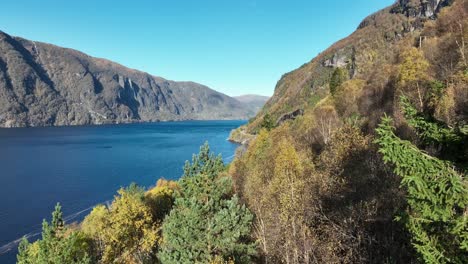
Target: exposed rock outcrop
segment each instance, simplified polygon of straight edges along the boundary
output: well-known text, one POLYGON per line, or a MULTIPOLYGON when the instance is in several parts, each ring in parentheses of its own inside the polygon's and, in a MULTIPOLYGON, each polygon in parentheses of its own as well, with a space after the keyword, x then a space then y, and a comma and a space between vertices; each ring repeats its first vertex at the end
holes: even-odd
POLYGON ((302 109, 298 109, 294 111, 289 113, 285 114, 278 119, 276 123, 277 127, 278 126, 285 122, 285 121, 297 119, 296 118, 303 115, 304 114, 304 110, 302 109))
POLYGON ((453 0, 399 0, 397 4, 392 8, 392 13, 399 13, 404 14, 409 17, 421 17, 434 19, 437 13, 442 7, 450 5, 453 0))
POLYGON ((348 47, 340 49, 333 54, 331 58, 324 60, 322 64, 323 67, 334 68, 345 68, 349 71, 351 76, 355 76, 355 70, 356 66, 355 61, 355 53, 356 53, 353 47, 348 47))
POLYGON ((334 53, 331 58, 328 59, 323 62, 323 66, 327 67, 338 68, 345 67, 351 63, 352 63, 353 57, 353 51, 350 49, 341 49, 334 53))

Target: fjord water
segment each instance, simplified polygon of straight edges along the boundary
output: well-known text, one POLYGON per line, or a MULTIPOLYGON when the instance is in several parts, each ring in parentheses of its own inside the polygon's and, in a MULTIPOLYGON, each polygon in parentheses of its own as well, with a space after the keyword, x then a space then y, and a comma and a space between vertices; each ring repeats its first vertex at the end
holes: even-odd
POLYGON ((182 173, 182 168, 185 161, 191 159, 192 154, 198 152, 200 146, 207 140, 213 152, 221 154, 226 162, 232 161, 236 146, 227 140, 230 130, 242 125, 245 121, 190 121, 188 122, 172 122, 95 126, 28 128, 0 129, 0 263, 14 263, 16 250, 14 241, 24 235, 35 235, 40 232, 42 219, 49 218, 56 203, 60 202, 68 223, 81 220, 90 210, 96 204, 109 202, 120 187, 127 186, 133 182, 146 187, 153 185, 159 178, 178 179, 182 173), (14 249, 5 253, 10 247, 14 249))

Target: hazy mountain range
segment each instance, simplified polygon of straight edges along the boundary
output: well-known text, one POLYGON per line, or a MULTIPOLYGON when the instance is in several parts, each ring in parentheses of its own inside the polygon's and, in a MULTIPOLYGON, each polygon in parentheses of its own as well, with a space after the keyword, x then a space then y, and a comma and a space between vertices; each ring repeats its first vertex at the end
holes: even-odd
POLYGON ((250 94, 246 95, 236 96, 234 98, 236 99, 245 105, 246 105, 247 109, 249 109, 254 116, 258 111, 260 111, 267 101, 268 101, 269 97, 265 96, 250 94))

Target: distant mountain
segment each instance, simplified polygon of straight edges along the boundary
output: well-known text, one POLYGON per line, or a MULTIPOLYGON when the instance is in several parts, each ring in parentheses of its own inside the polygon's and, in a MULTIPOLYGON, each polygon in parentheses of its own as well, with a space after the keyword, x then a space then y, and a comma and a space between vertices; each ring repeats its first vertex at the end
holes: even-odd
POLYGON ((250 112, 254 115, 258 113, 269 99, 269 97, 265 96, 256 95, 250 94, 246 95, 236 96, 234 98, 245 105, 249 111, 250 112))
POLYGON ((92 57, 78 51, 12 36, 0 31, 0 127, 48 126, 138 122, 147 121, 183 120, 246 119, 256 114, 239 101, 224 94, 215 91, 203 85, 191 82, 175 82, 151 75, 147 73, 131 69, 107 60, 92 57))

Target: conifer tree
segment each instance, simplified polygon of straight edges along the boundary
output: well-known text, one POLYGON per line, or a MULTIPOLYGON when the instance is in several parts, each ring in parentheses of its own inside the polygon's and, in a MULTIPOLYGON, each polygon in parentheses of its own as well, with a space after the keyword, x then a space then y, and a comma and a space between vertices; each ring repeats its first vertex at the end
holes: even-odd
POLYGON ((17 260, 17 264, 30 264, 31 262, 29 256, 29 248, 31 244, 29 242, 26 237, 23 237, 20 242, 18 248, 17 260))
POLYGON ((264 116, 261 124, 261 128, 263 128, 269 131, 275 127, 275 123, 274 123, 273 119, 269 113, 266 113, 264 116))
POLYGON ((463 131, 468 126, 456 126, 455 128, 451 128, 441 122, 436 120, 430 116, 419 112, 417 110, 411 103, 409 98, 403 95, 400 99, 404 116, 410 126, 414 128, 416 132, 425 146, 432 146, 439 149, 443 159, 448 159, 461 165, 464 163, 468 162, 468 134, 463 131))
POLYGON ((57 203, 54 211, 52 214, 51 229, 54 234, 63 231, 64 225, 63 214, 61 206, 59 203, 57 203))
POLYGON ((52 220, 50 224, 45 220, 43 221, 42 228, 42 238, 30 245, 26 238, 23 238, 19 246, 19 252, 17 256, 17 262, 23 264, 31 263, 63 264, 61 263, 80 264, 87 264, 92 262, 88 254, 88 246, 86 240, 80 232, 76 231, 66 232, 67 230, 64 224, 63 215, 60 204, 57 204, 53 213, 52 214, 52 220))
POLYGON ((453 129, 447 127, 440 123, 438 123, 434 120, 429 120, 429 118, 418 112, 416 108, 412 105, 409 98, 403 95, 400 99, 402 105, 402 109, 405 117, 409 124, 411 126, 415 129, 419 136, 425 143, 429 144, 433 143, 450 144, 459 144, 463 140, 462 136, 453 129))
POLYGON ((424 153, 408 141, 402 140, 395 135, 391 118, 385 117, 377 130, 378 137, 376 141, 380 147, 379 151, 383 156, 384 162, 393 164, 395 173, 402 178, 401 185, 407 192, 407 209, 399 219, 404 222, 412 237, 412 243, 422 260, 426 263, 465 263, 468 255, 468 190, 466 178, 466 173, 462 170, 457 170, 451 162, 441 160, 424 153))
POLYGON ((207 263, 211 261, 222 259, 227 261, 232 258, 236 263, 250 263, 251 256, 255 254, 255 246, 249 239, 253 216, 245 206, 241 205, 237 197, 232 195, 232 188, 230 178, 220 175, 224 167, 223 162, 220 156, 216 157, 211 153, 207 143, 200 150, 199 154, 194 156, 191 164, 187 162, 184 168, 184 174, 180 181, 180 194, 176 199, 174 207, 163 223, 163 241, 159 255, 161 263, 207 263))
POLYGON ((348 78, 348 74, 346 70, 338 67, 339 68, 336 68, 331 77, 329 85, 330 91, 330 92, 333 96, 337 92, 337 88, 343 84, 348 78))

